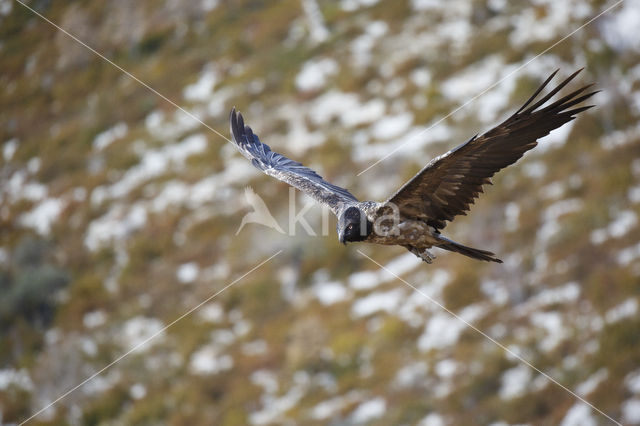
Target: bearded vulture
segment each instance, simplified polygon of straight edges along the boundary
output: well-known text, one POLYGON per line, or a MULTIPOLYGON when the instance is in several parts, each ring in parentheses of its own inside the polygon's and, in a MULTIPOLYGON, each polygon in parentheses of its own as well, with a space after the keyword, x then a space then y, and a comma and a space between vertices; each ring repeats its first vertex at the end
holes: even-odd
POLYGON ((574 73, 540 99, 535 100, 556 74, 557 69, 517 111, 503 122, 482 135, 477 135, 457 147, 434 159, 385 201, 360 201, 346 189, 327 182, 313 170, 270 149, 244 122, 242 115, 233 108, 230 114, 230 125, 233 142, 242 154, 264 173, 287 183, 329 207, 338 218, 337 227, 338 238, 341 243, 360 242, 402 246, 429 264, 435 257, 428 249, 437 247, 483 261, 502 262, 492 252, 463 245, 444 237, 440 231, 458 215, 464 215, 496 172, 515 162, 537 145, 538 140, 573 119, 581 112, 594 106, 576 106, 598 92, 586 92, 591 85, 581 87, 553 102, 547 102, 569 83, 581 70, 574 73))

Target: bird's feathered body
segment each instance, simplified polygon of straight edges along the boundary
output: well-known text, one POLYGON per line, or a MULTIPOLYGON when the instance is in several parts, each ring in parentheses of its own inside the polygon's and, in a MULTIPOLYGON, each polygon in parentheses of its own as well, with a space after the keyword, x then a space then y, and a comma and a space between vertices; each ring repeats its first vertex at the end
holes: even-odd
POLYGON ((388 245, 401 245, 428 263, 435 257, 427 250, 435 246, 481 260, 501 262, 489 251, 468 247, 452 241, 441 235, 441 230, 458 215, 464 215, 496 172, 518 160, 524 153, 537 145, 537 140, 547 135, 553 130, 574 119, 576 115, 592 106, 572 108, 597 92, 584 93, 590 86, 584 86, 548 105, 544 105, 577 75, 577 71, 539 100, 534 101, 558 71, 548 78, 522 107, 502 123, 480 136, 475 136, 456 148, 432 160, 415 176, 384 202, 359 201, 348 191, 326 181, 314 171, 271 150, 268 145, 261 143, 250 127, 244 125, 243 117, 233 109, 230 118, 232 138, 239 149, 260 170, 293 186, 330 207, 338 218, 338 234, 340 242, 365 242, 388 245))

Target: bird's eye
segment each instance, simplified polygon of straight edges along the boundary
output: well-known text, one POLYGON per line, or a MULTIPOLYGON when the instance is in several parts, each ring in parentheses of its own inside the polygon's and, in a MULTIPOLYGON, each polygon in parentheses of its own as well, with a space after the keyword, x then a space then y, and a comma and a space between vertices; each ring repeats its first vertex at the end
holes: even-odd
POLYGON ((351 224, 349 224, 346 229, 349 231, 351 231, 353 229, 353 225, 351 224))

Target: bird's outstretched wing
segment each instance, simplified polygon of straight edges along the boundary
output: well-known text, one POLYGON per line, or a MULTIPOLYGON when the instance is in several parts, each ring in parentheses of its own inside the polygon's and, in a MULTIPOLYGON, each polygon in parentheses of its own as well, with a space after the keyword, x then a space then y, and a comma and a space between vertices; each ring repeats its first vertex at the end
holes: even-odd
POLYGON ((584 93, 591 85, 583 86, 549 105, 542 107, 546 102, 570 82, 581 70, 575 72, 541 99, 533 103, 535 99, 556 74, 557 69, 536 91, 522 107, 502 123, 480 136, 475 136, 465 143, 431 161, 415 176, 385 202, 395 204, 403 215, 425 221, 440 230, 457 215, 464 215, 482 191, 483 184, 491 184, 490 179, 496 172, 518 160, 524 153, 537 145, 537 140, 547 135, 553 130, 574 119, 577 114, 594 105, 571 108, 598 92, 584 93))
POLYGON ((278 153, 272 151, 269 146, 261 142, 249 126, 245 125, 242 115, 233 108, 230 114, 231 135, 234 143, 242 154, 251 161, 254 166, 268 175, 283 181, 307 194, 319 202, 328 205, 336 215, 343 204, 355 203, 359 201, 347 190, 327 182, 313 170, 278 153))

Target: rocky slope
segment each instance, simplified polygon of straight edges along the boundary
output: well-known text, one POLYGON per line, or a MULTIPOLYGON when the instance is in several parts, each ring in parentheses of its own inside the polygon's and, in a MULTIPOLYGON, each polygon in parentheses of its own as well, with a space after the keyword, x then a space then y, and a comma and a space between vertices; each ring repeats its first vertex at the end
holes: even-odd
MULTIPOLYGON (((640 211, 640 6, 628 0, 561 41, 615 2, 569 0, 520 2, 498 0, 448 1, 325 0, 154 2, 150 1, 32 2, 27 4, 184 109, 179 109, 17 3, 0 1, 0 381, 0 422, 18 423, 37 413, 31 424, 217 424, 221 425, 316 424, 444 425, 449 424, 612 424, 608 419, 539 373, 546 373, 617 421, 640 425, 640 238, 638 218, 640 211), (258 173, 228 144, 228 112, 235 104, 266 144, 311 166, 361 199, 383 199, 433 157, 503 120, 557 67, 562 78, 582 66, 581 81, 597 84, 596 107, 546 138, 514 166, 497 175, 468 218, 459 218, 446 232, 462 242, 495 251, 506 263, 490 265, 442 252, 431 266, 398 248, 340 245, 320 206, 312 206, 305 215, 310 226, 289 227, 290 195, 287 186, 258 173), (247 185, 263 199, 284 232, 250 223, 237 232, 248 211, 247 185), (116 360, 111 366, 42 412, 42 408, 116 360), (394 150, 398 151, 361 175, 356 175, 394 150), (505 348, 533 364, 538 372, 506 352, 505 348)), ((299 213, 311 201, 298 193, 291 206, 299 213)))

